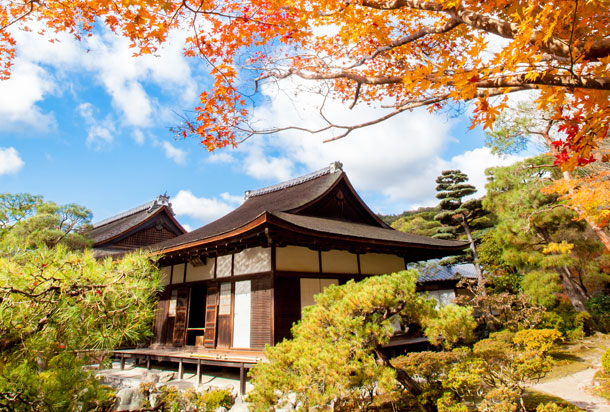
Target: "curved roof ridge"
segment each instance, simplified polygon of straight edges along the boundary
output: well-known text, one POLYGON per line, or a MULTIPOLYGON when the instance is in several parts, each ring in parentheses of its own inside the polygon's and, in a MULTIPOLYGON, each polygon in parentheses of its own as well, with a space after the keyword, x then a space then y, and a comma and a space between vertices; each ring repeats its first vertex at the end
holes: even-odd
POLYGON ((255 190, 247 190, 244 195, 245 200, 254 197, 259 196, 284 189, 301 184, 325 175, 343 171, 341 162, 335 161, 327 167, 310 173, 287 181, 255 190))

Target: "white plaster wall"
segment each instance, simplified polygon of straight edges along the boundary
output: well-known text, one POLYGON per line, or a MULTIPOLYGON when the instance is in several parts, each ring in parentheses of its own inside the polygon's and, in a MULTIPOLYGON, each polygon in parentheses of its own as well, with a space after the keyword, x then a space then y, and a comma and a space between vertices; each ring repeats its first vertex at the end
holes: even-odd
POLYGON ((169 266, 165 266, 160 268, 160 284, 164 286, 168 285, 170 282, 171 269, 171 265, 169 266))
POLYGON ((214 275, 215 258, 207 258, 205 264, 198 266, 194 266, 190 263, 187 264, 186 282, 200 281, 201 280, 212 279, 214 275))
POLYGON ((219 305, 218 314, 221 315, 227 315, 231 313, 231 282, 220 283, 219 301, 219 305))
POLYGON ((233 342, 232 347, 237 348, 250 348, 250 332, 251 310, 251 281, 240 281, 235 283, 234 313, 233 326, 233 342))
POLYGON ((246 249, 234 255, 234 275, 251 274, 251 273, 266 272, 271 270, 271 248, 254 247, 254 248, 246 249))
POLYGON ((358 268, 357 255, 344 250, 329 250, 331 251, 322 252, 322 273, 335 273, 358 274, 358 268))
POLYGON ((455 293, 454 289, 441 289, 437 290, 427 291, 429 298, 434 298, 437 302, 437 307, 442 307, 452 303, 455 298, 455 293))
POLYGON ((319 267, 318 252, 305 247, 293 246, 288 246, 284 247, 278 247, 276 250, 276 270, 281 271, 290 271, 319 273, 319 267))
POLYGON ((369 275, 372 274, 388 274, 400 271, 405 269, 405 264, 403 258, 395 255, 372 253, 360 255, 361 273, 369 275))
POLYGON ((301 309, 301 311, 306 307, 315 304, 314 296, 320 293, 327 287, 331 285, 338 285, 338 279, 325 279, 301 278, 300 281, 301 309))
POLYGON ((174 284, 183 283, 184 277, 184 269, 185 265, 186 264, 182 263, 181 264, 177 264, 173 266, 172 284, 174 284))
POLYGON ((227 277, 231 276, 232 259, 232 255, 225 255, 223 256, 218 256, 216 259, 217 268, 216 272, 216 276, 219 278, 227 277))

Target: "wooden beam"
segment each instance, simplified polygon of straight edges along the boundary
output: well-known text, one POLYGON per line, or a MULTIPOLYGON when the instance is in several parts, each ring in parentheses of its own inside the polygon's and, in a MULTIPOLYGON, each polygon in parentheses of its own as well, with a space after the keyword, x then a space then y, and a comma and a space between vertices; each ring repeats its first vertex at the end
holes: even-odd
POLYGON ((201 364, 202 366, 201 359, 198 359, 197 366, 197 379, 198 385, 200 385, 202 381, 201 364))
POLYGON ((240 395, 245 395, 246 391, 246 376, 244 364, 245 363, 241 363, 240 368, 240 395))

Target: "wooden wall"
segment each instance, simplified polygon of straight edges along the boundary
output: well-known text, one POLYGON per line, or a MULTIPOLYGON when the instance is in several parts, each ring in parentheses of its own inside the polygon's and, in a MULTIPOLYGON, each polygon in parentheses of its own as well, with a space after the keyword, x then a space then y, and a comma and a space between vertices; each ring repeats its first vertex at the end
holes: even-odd
POLYGON ((251 303, 252 307, 251 314, 251 348, 256 349, 263 349, 265 344, 273 344, 272 333, 272 301, 273 285, 271 277, 256 279, 252 281, 252 290, 251 303))

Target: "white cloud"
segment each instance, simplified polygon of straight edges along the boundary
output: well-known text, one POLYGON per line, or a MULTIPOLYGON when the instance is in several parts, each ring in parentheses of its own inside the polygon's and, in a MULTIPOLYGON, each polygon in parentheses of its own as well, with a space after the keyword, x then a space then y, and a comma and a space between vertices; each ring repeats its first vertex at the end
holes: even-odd
POLYGON ((98 121, 95 117, 95 107, 90 103, 86 102, 79 105, 77 109, 79 113, 84 120, 88 127, 86 142, 87 146, 97 150, 107 149, 114 140, 116 129, 110 116, 108 116, 102 121, 98 121))
MULTIPOLYGON (((429 113, 423 108, 394 117, 373 127, 357 130, 345 138, 329 143, 322 143, 322 139, 330 137, 297 131, 288 131, 272 137, 255 136, 240 145, 231 156, 247 175, 273 183, 327 166, 334 161, 341 161, 350 179, 358 191, 371 198, 375 198, 373 206, 381 211, 394 213, 419 206, 436 204, 435 180, 442 170, 459 168, 470 175, 472 183, 477 186, 480 194, 484 193, 484 170, 492 166, 512 163, 520 158, 514 156, 503 158, 492 155, 489 149, 481 148, 469 151, 448 160, 442 159, 442 154, 448 143, 459 139, 451 135, 455 120, 429 113)), ((255 113, 259 127, 297 125, 308 128, 316 128, 322 125, 316 106, 320 104, 320 95, 301 93, 292 100, 285 94, 272 95, 268 89, 269 104, 258 109, 255 113)), ((339 124, 350 124, 367 121, 375 116, 379 116, 380 112, 366 106, 349 111, 343 103, 327 100, 325 104, 325 115, 339 124)), ((300 84, 287 85, 292 91, 301 88, 300 84)), ((220 157, 217 162, 226 160, 220 157)))
POLYGON ((188 63, 182 52, 186 32, 174 32, 167 41, 158 51, 155 56, 149 55, 137 58, 133 57, 134 49, 129 48, 129 40, 118 36, 107 30, 101 35, 95 35, 87 39, 87 46, 89 51, 86 55, 83 63, 86 68, 96 74, 97 78, 112 97, 114 105, 122 112, 124 120, 128 125, 143 127, 149 126, 160 117, 167 117, 167 112, 146 91, 145 84, 152 83, 173 96, 175 101, 188 105, 194 104, 197 87, 188 63))
POLYGON ((185 190, 180 190, 177 195, 172 198, 172 205, 174 212, 178 215, 185 215, 199 220, 206 223, 222 216, 228 213, 241 203, 243 199, 240 197, 231 195, 224 193, 220 195, 221 199, 215 198, 196 197, 191 191, 185 190))
POLYGON ((524 159, 524 157, 515 155, 509 155, 500 157, 491 153, 491 149, 486 147, 481 147, 453 157, 447 165, 446 169, 458 169, 467 174, 469 178, 469 183, 475 186, 479 191, 473 196, 478 197, 482 196, 486 193, 485 184, 487 183, 485 175, 485 170, 490 167, 505 166, 515 163, 524 159))
POLYGON ((187 153, 183 150, 175 147, 168 142, 164 140, 161 144, 167 158, 173 160, 177 164, 182 165, 186 165, 186 157, 187 153))
POLYGON ((145 137, 141 130, 137 129, 133 131, 133 136, 132 136, 134 140, 138 145, 142 145, 145 141, 145 137))
POLYGON ((18 151, 14 147, 10 147, 4 148, 0 147, 0 175, 17 173, 25 164, 19 155, 18 151))
POLYGON ((55 83, 52 77, 41 67, 26 60, 17 58, 12 69, 12 75, 8 80, 0 81, 0 118, 0 129, 7 130, 19 129, 25 126, 36 131, 47 130, 54 126, 55 122, 53 115, 43 113, 37 105, 48 94, 55 90, 55 83))
POLYGON ((0 101, 0 120, 23 121, 28 120, 34 127, 51 124, 52 116, 43 123, 39 119, 42 115, 35 104, 50 94, 58 95, 72 87, 72 73, 88 72, 93 74, 94 82, 100 83, 111 97, 113 106, 119 111, 121 120, 128 126, 147 127, 154 126, 162 121, 175 120, 175 112, 150 94, 159 90, 170 97, 173 108, 175 102, 188 109, 196 102, 198 86, 187 59, 183 54, 184 39, 190 34, 185 30, 172 32, 168 40, 158 51, 155 56, 150 55, 137 58, 133 57, 134 49, 129 48, 129 41, 105 28, 80 42, 67 33, 49 33, 42 37, 37 33, 43 26, 37 22, 29 22, 31 31, 13 30, 18 46, 18 54, 13 71, 13 79, 7 82, 0 82, 0 95, 11 97, 0 101), (52 44, 48 39, 55 39, 52 44))

